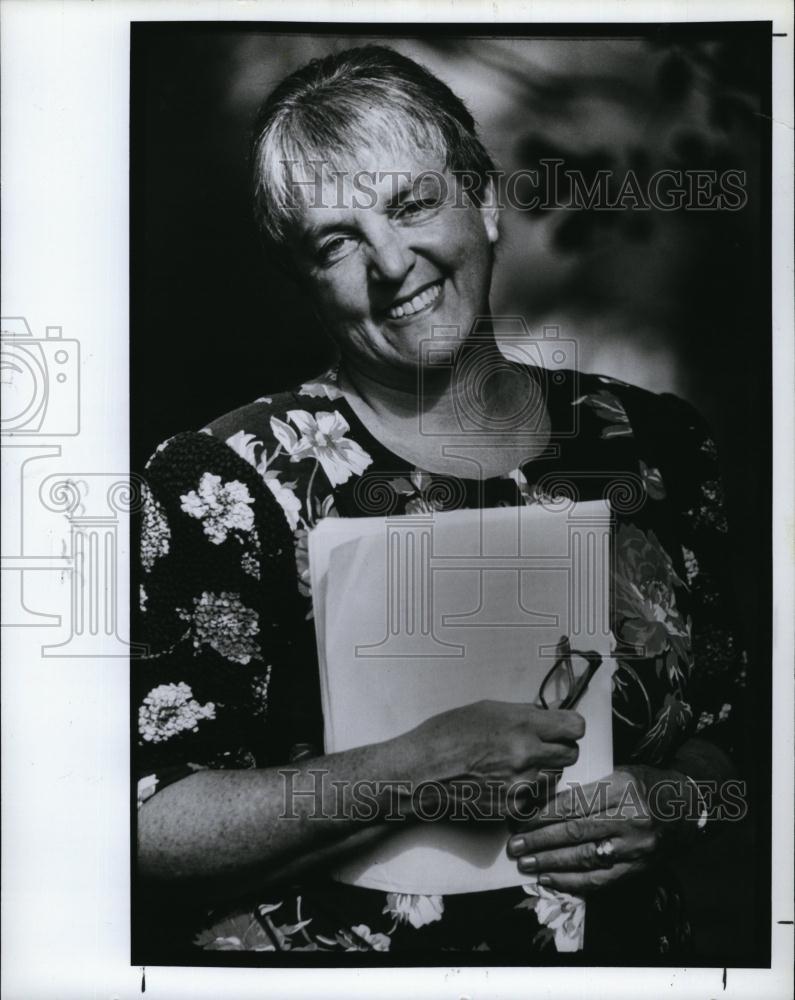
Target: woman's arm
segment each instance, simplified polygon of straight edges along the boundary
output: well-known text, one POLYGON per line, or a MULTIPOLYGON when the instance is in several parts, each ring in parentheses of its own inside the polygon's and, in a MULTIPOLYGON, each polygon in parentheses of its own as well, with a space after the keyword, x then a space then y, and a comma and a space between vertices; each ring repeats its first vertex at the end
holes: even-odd
POLYGON ((272 881, 361 842, 410 820, 420 782, 439 781, 455 796, 455 782, 468 782, 468 800, 491 796, 503 810, 508 790, 517 780, 534 781, 540 769, 559 769, 574 763, 585 723, 573 712, 547 712, 532 706, 485 701, 436 715, 400 738, 288 766, 294 745, 320 744, 318 680, 311 621, 297 584, 295 539, 258 470, 224 443, 204 434, 182 435, 159 450, 149 466, 142 537, 142 628, 137 637, 149 644, 150 654, 133 665, 138 717, 135 759, 142 779, 138 826, 139 870, 148 880, 196 887, 205 897, 215 884, 227 895, 235 882, 272 881))
POLYGON ((510 787, 537 780, 541 769, 567 767, 577 759, 576 742, 584 732, 583 720, 576 713, 538 710, 535 706, 484 701, 435 716, 405 735, 385 742, 316 758, 283 768, 240 770, 203 770, 170 785, 144 803, 138 813, 139 863, 141 875, 151 880, 192 885, 206 895, 215 883, 227 896, 235 887, 281 880, 322 862, 331 863, 352 849, 402 827, 413 818, 421 785, 429 781, 453 790, 456 783, 466 782, 481 791, 498 792, 503 807, 510 787))
POLYGON ((182 883, 206 890, 216 883, 224 896, 234 892, 236 882, 241 889, 253 879, 264 885, 342 855, 346 847, 383 836, 388 827, 381 821, 389 812, 391 801, 387 786, 390 781, 420 781, 421 771, 406 742, 398 740, 318 758, 292 767, 237 770, 202 770, 166 787, 142 806, 138 815, 138 867, 142 877, 159 882, 182 883), (380 790, 368 779, 377 774, 385 787, 380 790))

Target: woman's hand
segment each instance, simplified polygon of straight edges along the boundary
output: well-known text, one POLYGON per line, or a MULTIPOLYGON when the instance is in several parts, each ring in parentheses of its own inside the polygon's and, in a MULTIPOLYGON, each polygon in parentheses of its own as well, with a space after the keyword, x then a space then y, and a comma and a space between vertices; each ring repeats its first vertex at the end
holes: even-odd
POLYGON ((575 763, 579 754, 577 742, 585 733, 585 720, 575 711, 547 710, 531 705, 484 700, 433 716, 406 735, 427 764, 428 779, 445 784, 454 795, 466 787, 479 789, 491 807, 504 811, 510 795, 525 796, 545 773, 560 770, 575 763))
POLYGON ((671 848, 687 839, 695 825, 686 821, 698 814, 693 808, 693 787, 681 773, 643 766, 621 767, 599 782, 562 792, 548 803, 538 817, 527 823, 508 841, 508 855, 516 859, 520 873, 537 876, 541 885, 574 894, 603 889, 649 868, 671 848))

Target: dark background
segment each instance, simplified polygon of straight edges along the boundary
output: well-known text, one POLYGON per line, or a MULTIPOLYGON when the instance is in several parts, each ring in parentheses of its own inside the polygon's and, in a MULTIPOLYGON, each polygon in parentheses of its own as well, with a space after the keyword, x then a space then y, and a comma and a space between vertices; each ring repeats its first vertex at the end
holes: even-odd
POLYGON ((229 409, 318 373, 333 356, 294 289, 266 264, 250 214, 248 161, 249 130, 258 105, 277 82, 311 58, 369 41, 383 41, 426 65, 463 98, 480 124, 484 140, 502 169, 536 168, 541 157, 558 157, 587 174, 605 167, 621 175, 631 166, 641 179, 660 169, 746 170, 748 203, 741 211, 505 211, 492 300, 494 312, 522 315, 533 332, 550 323, 576 342, 579 367, 686 397, 709 419, 722 453, 745 647, 752 651, 760 752, 755 782, 756 822, 738 827, 708 854, 730 878, 710 879, 697 851, 684 867, 701 959, 718 964, 764 964, 769 942, 769 787, 771 336, 769 271, 770 25, 629 26, 543 28, 544 36, 531 36, 531 26, 467 27, 372 27, 297 25, 133 24, 131 135, 131 275, 132 467, 138 471, 159 442, 178 431, 196 429, 229 409))

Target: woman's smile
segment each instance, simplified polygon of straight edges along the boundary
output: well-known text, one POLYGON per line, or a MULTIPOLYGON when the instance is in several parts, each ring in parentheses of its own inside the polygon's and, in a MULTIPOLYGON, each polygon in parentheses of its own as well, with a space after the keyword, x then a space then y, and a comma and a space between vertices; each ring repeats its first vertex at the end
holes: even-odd
POLYGON ((336 193, 329 188, 324 205, 306 204, 293 222, 293 238, 317 312, 348 365, 369 373, 379 381, 403 381, 423 363, 422 341, 430 336, 433 322, 469 331, 477 317, 487 314, 494 245, 499 237, 496 205, 478 205, 461 190, 461 184, 437 155, 419 152, 403 156, 397 182, 382 166, 397 154, 378 148, 359 152, 363 163, 378 180, 373 187, 375 204, 362 206, 354 201, 355 192, 345 188, 336 203, 330 199, 336 193), (442 180, 432 185, 428 178, 432 176, 442 180))
POLYGON ((434 282, 424 285, 417 290, 396 299, 384 314, 391 323, 399 325, 406 325, 412 322, 419 316, 432 312, 442 303, 444 296, 444 279, 440 279, 434 282))

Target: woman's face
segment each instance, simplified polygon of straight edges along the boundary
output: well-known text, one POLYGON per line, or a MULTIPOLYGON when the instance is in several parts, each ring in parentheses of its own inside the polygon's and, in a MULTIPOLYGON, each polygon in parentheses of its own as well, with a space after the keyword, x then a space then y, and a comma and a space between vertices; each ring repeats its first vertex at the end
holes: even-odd
POLYGON ((385 156, 364 155, 358 189, 349 176, 323 186, 323 200, 304 209, 294 232, 294 252, 322 320, 348 363, 379 381, 415 384, 417 365, 428 352, 420 347, 438 326, 459 328, 462 343, 477 316, 487 315, 493 250, 498 234, 496 209, 477 206, 465 196, 439 159, 427 155, 408 156, 399 169, 385 170, 385 156))

